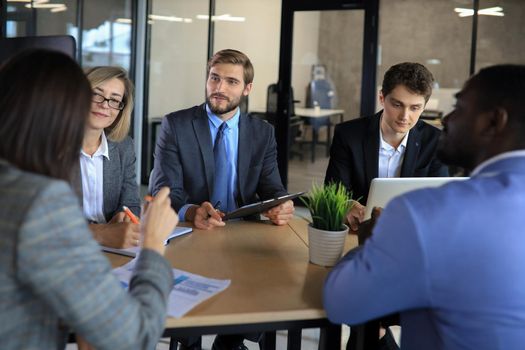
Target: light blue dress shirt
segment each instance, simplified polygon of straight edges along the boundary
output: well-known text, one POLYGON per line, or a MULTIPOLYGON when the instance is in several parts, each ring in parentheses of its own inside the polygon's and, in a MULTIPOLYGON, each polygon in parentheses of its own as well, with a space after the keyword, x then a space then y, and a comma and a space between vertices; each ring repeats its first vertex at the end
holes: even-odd
MULTIPOLYGON (((232 203, 235 203, 235 199, 238 195, 237 177, 237 169, 239 134, 240 109, 238 107, 235 115, 233 117, 226 121, 227 126, 224 132, 224 138, 226 139, 227 147, 226 151, 228 156, 229 180, 230 178, 229 188, 234 190, 230 194, 233 198, 232 203)), ((206 108, 210 130, 212 145, 214 145, 218 130, 223 121, 209 109, 207 104, 206 108)), ((179 211, 179 217, 180 221, 184 221, 186 212, 189 207, 193 205, 200 205, 200 203, 192 203, 190 204, 185 204, 179 211)), ((221 210, 224 212, 230 211, 237 208, 236 203, 235 207, 229 208, 224 207, 225 203, 221 203, 221 210)))

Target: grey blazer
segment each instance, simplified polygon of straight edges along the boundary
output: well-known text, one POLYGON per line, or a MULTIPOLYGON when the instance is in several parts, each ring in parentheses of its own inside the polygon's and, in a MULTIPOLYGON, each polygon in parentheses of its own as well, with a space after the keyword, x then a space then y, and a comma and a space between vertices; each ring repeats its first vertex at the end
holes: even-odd
POLYGON ((109 156, 109 160, 104 157, 103 170, 103 210, 106 220, 109 221, 117 212, 122 211, 122 206, 127 206, 135 215, 140 216, 140 201, 135 169, 136 161, 133 140, 129 136, 119 143, 108 140, 109 156))
POLYGON ((70 329, 82 336, 97 349, 153 349, 164 328, 167 298, 171 289, 173 276, 170 265, 162 256, 152 250, 145 250, 140 254, 130 286, 130 292, 126 292, 112 273, 107 259, 101 254, 99 245, 94 241, 80 210, 78 203, 69 185, 62 181, 19 170, 0 159, 0 346, 3 350, 18 349, 63 349, 70 329))
MULTIPOLYGON (((122 206, 127 206, 135 215, 140 216, 140 201, 135 169, 136 159, 133 141, 129 136, 120 142, 115 142, 108 140, 108 150, 109 160, 103 157, 103 212, 107 222, 118 212, 122 210, 122 206)), ((82 180, 79 166, 74 172, 73 185, 78 195, 82 198, 82 180)))
MULTIPOLYGON (((173 209, 178 210, 185 204, 199 204, 210 199, 213 190, 215 169, 212 143, 207 113, 204 104, 169 114, 163 118, 155 150, 154 168, 150 177, 149 192, 155 194, 163 186, 169 186, 171 190, 170 195, 173 209)), ((240 206, 287 193, 282 184, 277 166, 276 145, 273 126, 257 118, 241 115, 239 123, 239 137, 237 174, 238 178, 238 194, 237 203, 240 206)))

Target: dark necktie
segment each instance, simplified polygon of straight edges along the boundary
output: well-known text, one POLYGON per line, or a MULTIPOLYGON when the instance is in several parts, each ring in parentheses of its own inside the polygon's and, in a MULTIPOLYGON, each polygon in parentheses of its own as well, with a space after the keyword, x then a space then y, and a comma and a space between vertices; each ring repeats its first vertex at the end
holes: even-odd
POLYGON ((228 162, 226 150, 226 141, 224 137, 224 131, 227 125, 224 121, 220 126, 216 136, 213 150, 214 152, 215 170, 214 183, 214 187, 211 201, 213 206, 220 201, 221 205, 221 210, 225 212, 228 211, 231 203, 228 203, 229 193, 230 193, 229 186, 228 162))

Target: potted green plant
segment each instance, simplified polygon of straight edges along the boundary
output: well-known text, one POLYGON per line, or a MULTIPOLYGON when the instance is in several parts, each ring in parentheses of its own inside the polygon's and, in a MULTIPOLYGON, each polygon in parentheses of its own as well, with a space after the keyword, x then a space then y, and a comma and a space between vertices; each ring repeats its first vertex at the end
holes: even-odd
POLYGON ((310 262, 323 266, 334 266, 341 256, 344 246, 345 239, 348 232, 348 227, 344 223, 346 215, 352 206, 351 195, 347 193, 346 188, 340 183, 332 183, 320 186, 313 184, 311 191, 302 200, 311 214, 312 220, 308 227, 309 247, 310 262))

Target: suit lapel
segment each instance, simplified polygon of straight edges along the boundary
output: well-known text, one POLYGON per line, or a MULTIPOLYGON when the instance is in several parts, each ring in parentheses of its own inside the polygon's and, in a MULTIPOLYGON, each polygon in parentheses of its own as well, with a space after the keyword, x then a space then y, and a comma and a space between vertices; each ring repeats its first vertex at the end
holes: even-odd
POLYGON ((210 130, 205 105, 203 104, 196 110, 194 118, 192 122, 195 135, 198 142, 203 161, 205 174, 208 187, 208 198, 210 198, 213 192, 214 176, 215 168, 214 163, 213 146, 211 140, 210 130))
POLYGON ((416 123, 416 126, 411 129, 408 136, 407 145, 401 170, 401 177, 412 177, 415 169, 419 153, 421 142, 421 136, 416 123))
MULTIPOLYGON (((108 153, 110 161, 105 157, 103 157, 103 207, 102 209, 105 217, 108 214, 106 209, 111 207, 109 200, 112 196, 108 193, 114 190, 114 183, 111 182, 113 176, 119 172, 119 169, 114 168, 119 165, 120 161, 118 158, 119 154, 116 151, 116 144, 108 139, 108 153)), ((108 220, 107 216, 105 220, 108 220)))
POLYGON ((239 133, 238 156, 237 172, 238 176, 238 185, 239 195, 244 203, 245 194, 243 192, 246 183, 250 165, 250 161, 252 152, 252 136, 254 135, 254 131, 252 131, 252 127, 251 120, 247 117, 241 114, 239 121, 239 133))
POLYGON ((381 111, 379 113, 371 117, 370 116, 371 120, 367 132, 367 134, 363 141, 364 156, 365 166, 365 179, 368 185, 373 180, 371 179, 378 177, 379 148, 379 135, 380 119, 381 111))

